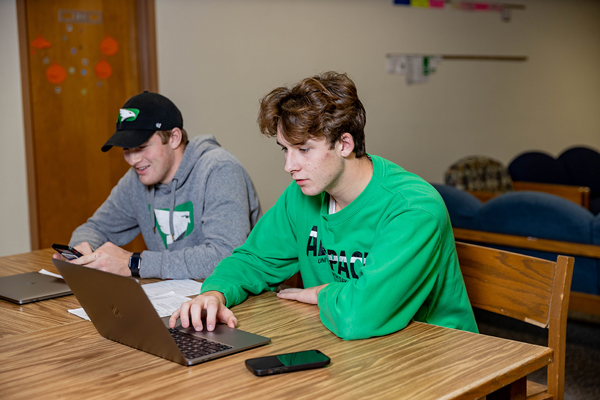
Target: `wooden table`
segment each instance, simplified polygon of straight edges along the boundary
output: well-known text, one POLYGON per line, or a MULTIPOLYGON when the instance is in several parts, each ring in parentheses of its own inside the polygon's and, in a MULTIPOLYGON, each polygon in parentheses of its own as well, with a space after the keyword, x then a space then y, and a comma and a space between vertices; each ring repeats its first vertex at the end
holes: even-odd
MULTIPOLYGON (((273 293, 265 293, 251 298, 233 309, 239 321, 239 328, 272 338, 272 344, 191 367, 186 367, 102 338, 91 323, 68 314, 66 309, 79 307, 74 296, 20 306, 0 301, 0 397, 4 399, 59 398, 164 398, 171 396, 178 398, 308 398, 312 400, 321 398, 466 399, 476 398, 492 393, 488 398, 517 398, 525 392, 525 375, 551 363, 553 351, 548 348, 414 322, 402 331, 383 337, 347 342, 336 337, 320 323, 317 307, 278 299, 273 293), (244 367, 244 360, 248 358, 317 348, 332 358, 331 364, 326 368, 258 378, 244 367)), ((49 250, 25 255, 0 258, 0 275, 7 275, 5 265, 10 273, 25 272, 42 268, 55 271, 48 260, 33 268, 34 261, 51 255, 49 250)))
MULTIPOLYGON (((81 321, 81 319, 65 311, 69 309, 80 308, 79 304, 74 296, 65 296, 59 298, 22 305, 14 304, 0 299, 0 338, 5 338, 10 336, 39 330, 69 323, 81 321)), ((51 248, 22 254, 0 257, 0 276, 14 275, 18 273, 39 271, 45 269, 54 273, 59 273, 50 260, 54 252, 51 248)))

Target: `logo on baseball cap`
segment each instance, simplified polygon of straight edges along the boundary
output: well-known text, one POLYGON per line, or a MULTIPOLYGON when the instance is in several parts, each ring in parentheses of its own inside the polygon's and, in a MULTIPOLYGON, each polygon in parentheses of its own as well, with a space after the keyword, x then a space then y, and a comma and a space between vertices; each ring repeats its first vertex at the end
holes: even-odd
POLYGON ((114 146, 125 148, 135 148, 145 143, 158 130, 170 130, 174 128, 183 128, 183 119, 180 110, 176 107, 174 103, 167 98, 157 93, 146 91, 129 99, 119 111, 116 126, 116 131, 113 135, 102 147, 102 151, 105 152, 109 150, 114 146))

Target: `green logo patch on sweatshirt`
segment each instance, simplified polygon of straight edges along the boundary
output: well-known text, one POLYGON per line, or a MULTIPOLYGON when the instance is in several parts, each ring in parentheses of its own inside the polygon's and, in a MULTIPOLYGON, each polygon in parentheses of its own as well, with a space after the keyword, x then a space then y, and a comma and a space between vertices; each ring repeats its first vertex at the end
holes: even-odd
MULTIPOLYGON (((161 238, 167 250, 169 244, 182 239, 186 237, 192 233, 194 228, 194 220, 193 203, 190 201, 176 206, 173 212, 173 226, 174 232, 171 232, 170 223, 170 211, 168 208, 164 209, 155 209, 155 224, 161 238)), ((149 204, 149 211, 151 208, 149 204)))

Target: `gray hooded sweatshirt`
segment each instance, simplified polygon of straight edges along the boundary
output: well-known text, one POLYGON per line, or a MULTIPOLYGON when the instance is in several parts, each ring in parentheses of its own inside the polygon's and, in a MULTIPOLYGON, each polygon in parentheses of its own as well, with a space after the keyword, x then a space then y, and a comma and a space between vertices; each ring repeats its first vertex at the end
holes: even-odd
POLYGON ((149 187, 141 183, 134 168, 130 169, 112 190, 108 198, 87 222, 73 232, 70 242, 71 247, 87 241, 94 251, 107 241, 121 247, 132 241, 141 231, 148 250, 143 252, 140 273, 141 278, 184 279, 203 279, 209 276, 219 261, 230 255, 234 249, 243 243, 261 215, 259 200, 249 175, 233 155, 221 147, 212 134, 192 138, 186 147, 180 166, 169 185, 157 184, 149 187))

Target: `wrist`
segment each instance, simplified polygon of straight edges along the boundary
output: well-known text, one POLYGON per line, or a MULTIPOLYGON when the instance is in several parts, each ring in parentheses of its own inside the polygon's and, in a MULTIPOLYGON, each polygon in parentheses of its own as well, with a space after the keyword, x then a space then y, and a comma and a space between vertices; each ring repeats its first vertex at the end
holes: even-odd
POLYGON ((322 285, 321 285, 316 288, 316 292, 317 296, 317 298, 321 290, 327 286, 329 284, 324 284, 322 285))
POLYGON ((227 306, 226 303, 226 299, 223 293, 222 293, 218 291, 206 291, 208 292, 201 293, 201 295, 208 296, 213 296, 217 298, 221 303, 222 305, 227 306))
POLYGON ((135 277, 140 277, 140 271, 142 263, 141 257, 141 253, 137 252, 134 252, 130 257, 128 266, 132 276, 135 277))

